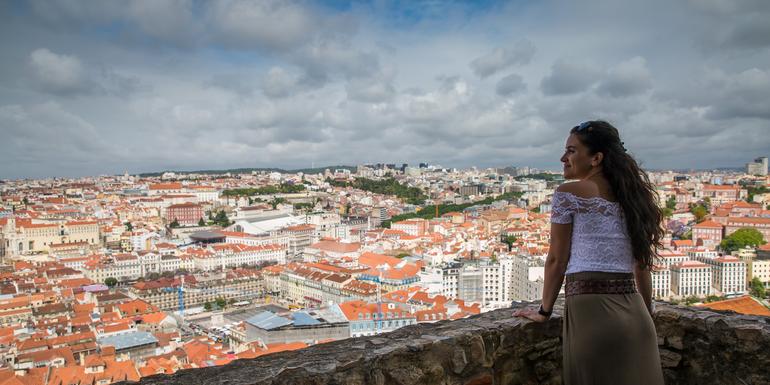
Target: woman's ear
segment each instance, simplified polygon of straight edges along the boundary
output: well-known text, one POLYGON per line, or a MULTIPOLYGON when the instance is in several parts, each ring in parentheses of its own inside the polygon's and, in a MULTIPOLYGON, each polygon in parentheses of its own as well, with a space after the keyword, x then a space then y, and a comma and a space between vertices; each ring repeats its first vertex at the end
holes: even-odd
POLYGON ((593 167, 599 166, 602 162, 603 158, 603 154, 602 152, 598 152, 595 154, 594 155, 591 163, 593 167))

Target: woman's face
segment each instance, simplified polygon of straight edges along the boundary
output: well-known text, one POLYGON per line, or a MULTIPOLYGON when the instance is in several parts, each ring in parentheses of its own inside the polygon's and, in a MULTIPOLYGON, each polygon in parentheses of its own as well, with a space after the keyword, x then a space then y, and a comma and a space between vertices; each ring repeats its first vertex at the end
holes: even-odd
POLYGON ((564 175, 565 179, 582 179, 588 176, 594 165, 598 165, 597 160, 597 154, 591 155, 589 150, 578 138, 575 134, 570 134, 565 145, 565 153, 560 159, 563 164, 564 175))

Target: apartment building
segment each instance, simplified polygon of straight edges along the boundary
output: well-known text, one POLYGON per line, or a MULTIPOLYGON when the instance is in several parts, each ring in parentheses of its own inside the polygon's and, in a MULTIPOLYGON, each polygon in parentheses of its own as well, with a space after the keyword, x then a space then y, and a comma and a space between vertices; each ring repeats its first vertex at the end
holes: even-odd
POLYGON ((711 267, 703 262, 695 261, 687 261, 671 266, 671 290, 673 294, 681 297, 692 296, 705 296, 711 294, 712 278, 712 274, 711 267))

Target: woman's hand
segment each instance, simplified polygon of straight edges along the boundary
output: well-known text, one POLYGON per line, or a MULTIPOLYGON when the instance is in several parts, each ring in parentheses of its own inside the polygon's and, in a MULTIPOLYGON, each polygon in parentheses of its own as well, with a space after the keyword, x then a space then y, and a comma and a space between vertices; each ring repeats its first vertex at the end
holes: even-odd
POLYGON ((536 322, 544 322, 548 320, 548 318, 542 315, 538 311, 540 307, 534 307, 529 306, 522 309, 518 309, 513 312, 513 317, 524 317, 536 322))

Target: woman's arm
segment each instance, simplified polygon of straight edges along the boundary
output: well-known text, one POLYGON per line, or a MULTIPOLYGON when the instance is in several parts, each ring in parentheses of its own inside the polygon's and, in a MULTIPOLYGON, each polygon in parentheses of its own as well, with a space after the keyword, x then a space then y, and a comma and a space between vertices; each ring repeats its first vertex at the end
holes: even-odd
POLYGON ((570 252, 572 229, 572 224, 559 224, 553 223, 551 226, 551 241, 548 255, 545 263, 544 272, 544 285, 542 303, 544 311, 551 311, 553 307, 562 285, 570 256, 570 252))
MULTIPOLYGON (((549 251, 545 264, 544 271, 544 282, 543 297, 541 303, 544 311, 551 312, 561 287, 564 280, 564 274, 566 270, 570 255, 570 251, 572 230, 572 224, 563 224, 551 223, 551 239, 549 251)), ((526 308, 518 310, 513 313, 514 316, 522 316, 540 322, 544 322, 547 318, 539 313, 537 309, 526 308)))
POLYGON ((646 306, 652 316, 652 284, 651 273, 649 269, 641 267, 637 264, 635 267, 634 273, 636 284, 638 290, 642 296, 646 306))

